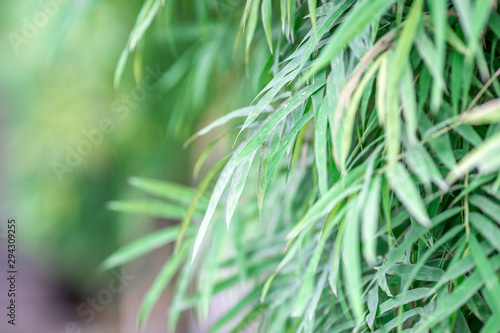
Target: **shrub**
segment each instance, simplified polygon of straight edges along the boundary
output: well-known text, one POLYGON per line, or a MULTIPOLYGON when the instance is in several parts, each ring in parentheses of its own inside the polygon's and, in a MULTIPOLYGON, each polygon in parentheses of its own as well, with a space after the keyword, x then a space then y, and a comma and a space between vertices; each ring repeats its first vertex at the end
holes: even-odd
MULTIPOLYGON (((180 225, 151 234, 122 249, 103 264, 106 268, 114 267, 168 242, 176 241, 175 254, 168 259, 142 303, 138 324, 143 325, 161 292, 179 270, 169 316, 169 327, 174 328, 181 311, 196 306, 206 318, 212 296, 239 285, 250 286, 248 292, 211 327, 213 332, 228 326, 237 331, 255 323, 263 332, 425 331, 499 332, 500 300, 500 203, 500 99, 498 43, 500 23, 495 1, 398 1, 381 0, 291 1, 249 0, 228 11, 243 13, 239 27, 245 46, 245 64, 252 71, 252 44, 269 46, 266 65, 255 75, 261 78, 261 89, 252 105, 227 114, 195 135, 193 139, 216 127, 234 122, 229 135, 236 141, 233 151, 206 173, 197 190, 159 181, 135 178, 131 184, 170 203, 156 202, 158 215, 183 218, 180 225), (199 280, 194 292, 187 292, 191 280, 199 280)), ((130 40, 139 39, 155 14, 161 11, 161 0, 147 0, 130 40)), ((206 3, 200 2, 206 14, 203 22, 217 19, 206 3)), ((224 0, 213 5, 230 6, 224 0)), ((142 211, 151 212, 146 203, 142 211)))

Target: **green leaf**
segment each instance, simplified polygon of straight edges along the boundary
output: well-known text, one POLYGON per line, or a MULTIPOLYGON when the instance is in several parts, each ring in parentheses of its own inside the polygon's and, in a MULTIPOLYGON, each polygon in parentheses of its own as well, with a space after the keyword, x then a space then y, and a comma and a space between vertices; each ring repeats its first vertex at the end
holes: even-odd
MULTIPOLYGON (((434 253, 446 244, 463 231, 463 225, 456 225, 439 238, 435 244, 428 249, 427 249, 425 253, 419 257, 419 261, 414 265, 412 270, 407 277, 402 290, 405 292, 410 289, 412 283, 414 279, 423 279, 422 275, 429 275, 433 274, 431 270, 424 266, 425 264, 434 253), (425 268, 425 272, 421 271, 425 268)), ((434 274, 439 276, 434 278, 434 282, 441 279, 444 272, 440 272, 434 271, 434 274)), ((429 279, 433 278, 433 277, 426 277, 429 279)), ((438 270, 436 267, 434 270, 438 270)))
POLYGON ((197 138, 211 131, 215 128, 219 127, 227 123, 231 120, 240 117, 248 116, 254 108, 253 106, 249 106, 235 110, 219 118, 203 128, 189 138, 184 144, 185 147, 189 145, 197 138))
POLYGON ((343 244, 344 244, 343 258, 344 266, 344 272, 347 289, 347 295, 356 318, 356 322, 359 322, 362 318, 364 310, 362 295, 361 264, 359 241, 359 211, 352 208, 348 210, 345 223, 346 225, 343 244))
POLYGON ((413 72, 412 74, 411 66, 407 64, 403 73, 400 84, 399 88, 403 107, 403 113, 405 121, 406 129, 408 137, 410 144, 414 144, 417 139, 417 106, 414 85, 413 72))
POLYGON ((264 283, 260 299, 261 302, 265 302, 264 301, 271 285, 273 281, 277 275, 284 267, 290 263, 295 256, 297 252, 302 241, 302 238, 298 238, 287 252, 283 259, 280 262, 276 268, 273 273, 264 283))
POLYGON ((174 183, 145 178, 131 177, 128 182, 133 186, 150 194, 154 195, 183 204, 189 204, 195 192, 195 189, 186 186, 180 185, 174 183))
POLYGON ((474 195, 470 197, 469 202, 484 212, 488 215, 499 224, 500 224, 500 205, 499 205, 493 201, 484 196, 480 195, 474 195))
POLYGON ((411 8, 405 20, 405 23, 402 30, 395 47, 391 63, 391 79, 394 82, 398 82, 406 66, 408 59, 420 21, 422 16, 423 0, 417 0, 412 2, 411 8))
POLYGON ((380 176, 373 179, 370 186, 362 212, 362 233, 361 231, 363 242, 363 255, 368 264, 372 266, 376 263, 376 246, 377 248, 376 234, 379 218, 380 194, 381 182, 381 178, 380 176))
POLYGON ((316 168, 318 173, 318 187, 322 196, 327 190, 328 185, 327 164, 327 117, 327 105, 328 103, 326 98, 324 98, 319 106, 313 103, 313 107, 315 106, 315 114, 314 127, 315 131, 314 138, 314 147, 316 168))
POLYGON ((273 54, 272 35, 272 4, 271 0, 263 0, 261 9, 262 11, 262 17, 263 25, 266 36, 267 42, 269 46, 271 54, 273 54))
POLYGON ((379 316, 383 316, 387 312, 393 310, 402 305, 403 305, 420 300, 431 295, 432 289, 430 288, 417 288, 406 292, 389 299, 381 304, 378 309, 379 316))
POLYGON ((130 200, 126 201, 113 201, 108 203, 108 207, 109 209, 123 213, 145 215, 149 216, 166 218, 173 219, 180 219, 184 216, 186 212, 185 208, 175 204, 170 204, 163 201, 155 200, 130 200))
POLYGON ((125 48, 122 52, 118 61, 114 76, 114 85, 116 90, 119 85, 123 72, 128 57, 128 53, 134 50, 137 43, 143 36, 145 32, 150 25, 154 17, 157 13, 159 9, 161 4, 161 0, 146 0, 144 3, 138 16, 134 27, 130 34, 127 44, 125 48))
POLYGON ((192 260, 193 261, 200 247, 216 208, 223 193, 235 168, 233 163, 235 157, 240 150, 240 148, 238 148, 233 155, 229 160, 220 174, 212 194, 204 216, 202 221, 197 235, 195 240, 193 253, 192 260))
MULTIPOLYGON (((436 71, 443 72, 444 70, 446 54, 446 28, 448 27, 447 22, 447 3, 444 1, 427 1, 430 8, 434 31, 434 38, 436 50, 436 57, 437 61, 436 65, 436 71)), ((431 92, 431 108, 434 113, 436 113, 442 102, 442 94, 444 87, 439 80, 434 80, 431 92)))
POLYGON ((469 238, 471 254, 476 263, 476 267, 483 279, 485 286, 482 293, 493 313, 493 317, 497 317, 500 316, 500 283, 497 275, 491 264, 476 238, 472 233, 469 238))
POLYGON ((181 222, 181 226, 177 238, 174 252, 177 252, 180 247, 184 237, 184 235, 191 221, 191 219, 200 200, 204 194, 208 186, 213 178, 217 173, 222 166, 226 163, 230 156, 227 157, 218 162, 207 174, 202 181, 199 186, 192 200, 182 221, 181 222))
POLYGON ((385 12, 396 0, 363 0, 358 2, 355 8, 349 12, 340 26, 335 31, 327 45, 322 51, 317 59, 313 63, 312 67, 308 72, 300 81, 303 82, 323 68, 342 50, 348 45, 350 41, 360 33, 373 21, 380 18, 385 12))
MULTIPOLYGON (((500 132, 485 140, 481 146, 477 147, 471 151, 461 160, 455 168, 450 171, 446 178, 447 184, 451 184, 469 172, 474 168, 478 168, 479 172, 485 171, 491 172, 491 166, 487 163, 490 162, 492 156, 498 156, 500 152, 500 132)), ((500 164, 498 166, 500 169, 500 164)))
POLYGON ((311 21, 312 25, 316 38, 318 37, 317 29, 316 24, 316 12, 317 0, 308 0, 308 6, 310 14, 311 21))
MULTIPOLYGON (((173 226, 152 233, 137 239, 134 241, 120 248, 105 259, 99 266, 98 270, 102 271, 109 270, 129 262, 139 257, 165 245, 175 240, 180 226, 173 226)), ((195 230, 191 229, 190 228, 189 233, 195 230)))
POLYGON ((117 64, 114 75, 114 89, 118 89, 128 57, 129 51, 128 43, 125 48, 121 53, 118 61, 117 64))
POLYGON ((458 120, 461 123, 473 125, 484 125, 496 123, 500 122, 500 98, 496 99, 488 102, 476 107, 469 111, 461 114, 458 120))
POLYGON ((393 172, 388 172, 388 178, 389 178, 391 187, 399 199, 414 218, 423 226, 429 226, 430 220, 421 197, 417 189, 410 176, 402 164, 398 162, 395 166, 393 172))
POLYGON ((246 32, 245 55, 245 62, 248 67, 249 62, 249 58, 250 46, 254 36, 257 24, 258 16, 258 9, 260 4, 260 0, 251 0, 250 10, 248 18, 248 24, 246 28, 246 32))
POLYGON ((234 163, 235 165, 239 163, 247 156, 248 156, 261 146, 264 142, 273 132, 280 122, 291 112, 307 100, 316 91, 325 85, 326 80, 318 80, 318 82, 313 83, 303 90, 292 97, 289 101, 284 103, 246 143, 238 153, 234 163))
POLYGON ((238 315, 242 310, 250 305, 255 304, 258 300, 259 295, 262 289, 262 285, 253 290, 244 297, 228 311, 218 319, 216 323, 210 328, 209 332, 218 332, 226 325, 238 315))
POLYGON ((500 229, 495 225, 487 218, 480 214, 476 212, 472 212, 469 216, 470 221, 477 231, 496 249, 500 252, 500 229))
POLYGON ((259 166, 258 174, 257 195, 257 202, 260 214, 262 213, 262 209, 264 200, 266 185, 266 178, 272 158, 276 152, 280 145, 281 137, 283 132, 284 124, 284 120, 275 128, 272 133, 262 146, 261 151, 261 156, 259 166))
MULTIPOLYGON (((321 233, 320 239, 314 250, 313 254, 309 261, 308 265, 302 279, 302 284, 296 298, 293 311, 291 316, 297 317, 302 316, 309 300, 310 300, 314 285, 316 270, 324 250, 325 245, 334 228, 344 216, 346 209, 343 209, 333 216, 329 216, 325 224, 321 233)), ((352 203, 349 207, 353 207, 352 203)))
POLYGON ((388 333, 392 331, 399 323, 403 323, 407 321, 407 320, 414 319, 421 314, 423 309, 419 307, 402 313, 401 317, 397 317, 393 319, 376 331, 374 332, 377 333, 388 333))
MULTIPOLYGON (((423 332, 442 321, 443 318, 446 318, 462 306, 480 289, 483 284, 482 276, 477 272, 469 276, 464 282, 454 289, 452 293, 440 302, 440 305, 436 309, 416 331, 416 333, 423 332)), ((493 269, 497 269, 500 265, 500 261, 498 261, 496 267, 493 264, 493 269)))
MULTIPOLYGON (((427 266, 422 266, 419 270, 414 277, 415 280, 426 281, 438 281, 444 275, 444 271, 438 268, 431 267, 427 266)), ((399 276, 400 277, 406 278, 410 276, 412 272, 416 265, 410 264, 396 264, 387 270, 386 274, 399 276)))
MULTIPOLYGON (((202 317, 206 320, 208 317, 208 313, 210 302, 214 289, 216 278, 216 272, 218 268, 218 264, 219 252, 221 245, 221 233, 225 231, 221 227, 221 223, 218 226, 214 228, 211 237, 211 242, 206 259, 203 263, 203 273, 202 278, 200 306, 201 310, 202 317)), ((187 262, 186 265, 190 265, 187 262)))
POLYGON ((226 225, 229 226, 232 217, 237 204, 241 195, 247 179, 253 160, 255 156, 255 153, 249 156, 244 160, 236 167, 233 179, 228 197, 226 208, 226 225))
POLYGON ((141 303, 138 316, 138 327, 143 328, 147 321, 156 303, 168 284, 175 274, 180 266, 184 261, 187 254, 191 246, 190 242, 184 242, 179 251, 168 259, 161 269, 152 285, 147 292, 141 303))
POLYGON ((361 189, 361 185, 355 185, 359 182, 355 179, 360 173, 362 169, 358 167, 357 169, 352 171, 343 179, 342 179, 330 188, 327 193, 316 202, 307 212, 304 216, 287 235, 287 239, 292 239, 299 235, 301 231, 305 229, 311 222, 320 216, 327 213, 340 202, 351 195, 357 192, 361 189))
MULTIPOLYGON (((375 74, 381 63, 380 58, 369 68, 360 81, 352 97, 351 98, 343 119, 342 124, 341 146, 340 151, 340 159, 341 169, 345 171, 345 163, 351 147, 353 128, 355 124, 355 119, 358 112, 359 104, 364 93, 367 85, 375 74)), ((336 112, 340 112, 339 108, 342 108, 339 101, 336 112)), ((346 88, 341 93, 343 94, 346 92, 346 88)))
POLYGON ((366 323, 370 329, 373 329, 374 325, 373 327, 374 322, 377 312, 377 308, 379 300, 378 291, 378 286, 376 285, 372 287, 368 293, 367 300, 367 304, 369 312, 369 313, 366 319, 366 323))
MULTIPOLYGON (((273 79, 262 89, 258 96, 264 94, 255 107, 246 119, 241 131, 247 128, 261 113, 274 100, 276 96, 282 89, 286 85, 292 82, 300 72, 305 65, 307 60, 315 50, 322 37, 333 27, 340 17, 356 0, 342 0, 337 3, 332 11, 323 19, 318 20, 318 38, 314 38, 313 31, 308 32, 305 38, 305 42, 300 45, 295 52, 287 58, 285 62, 288 61, 287 65, 275 75, 273 79)), ((284 27, 286 14, 286 5, 283 7, 287 0, 282 0, 281 12, 284 17, 282 15, 283 29, 284 27)))
POLYGON ((266 187, 265 194, 269 189, 275 174, 277 168, 280 161, 287 150, 293 143, 295 138, 299 132, 312 118, 314 114, 313 112, 308 112, 297 122, 289 132, 283 139, 278 150, 271 159, 266 176, 266 182, 265 180, 266 187))
POLYGON ((184 310, 183 305, 183 301, 189 286, 192 277, 196 266, 185 262, 180 272, 174 287, 172 288, 174 292, 171 305, 168 312, 168 326, 170 330, 174 331, 178 321, 181 313, 184 310))

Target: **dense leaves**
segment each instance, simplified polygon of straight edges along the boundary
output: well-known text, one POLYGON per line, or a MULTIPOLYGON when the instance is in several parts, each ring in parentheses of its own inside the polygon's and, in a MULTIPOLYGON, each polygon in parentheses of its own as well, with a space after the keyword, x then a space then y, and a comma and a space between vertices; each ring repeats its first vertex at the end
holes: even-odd
MULTIPOLYGON (((168 204, 113 203, 111 207, 121 211, 178 217, 191 201, 188 218, 202 222, 196 237, 178 238, 178 251, 167 263, 145 299, 140 317, 141 324, 176 267, 183 265, 171 311, 177 315, 183 309, 199 306, 206 315, 210 297, 241 283, 251 288, 212 328, 213 332, 230 326, 236 331, 251 326, 265 332, 389 332, 395 330, 456 332, 500 331, 499 243, 500 239, 500 116, 498 80, 500 24, 496 1, 443 1, 268 1, 248 0, 238 8, 243 18, 238 26, 244 36, 246 62, 249 67, 253 42, 269 45, 268 64, 259 75, 267 78, 251 107, 233 112, 200 131, 197 137, 238 117, 248 117, 239 123, 238 142, 230 156, 209 173, 210 180, 221 169, 208 203, 199 200, 209 187, 205 181, 197 193, 166 184, 134 180, 134 186, 171 200, 179 193, 178 204, 185 207, 176 211, 168 204), (196 270, 202 277, 200 289, 188 294, 186 284, 197 275, 183 271, 196 270), (184 199, 187 195, 196 196, 192 201, 184 199), (186 252, 195 244, 191 257, 186 252)), ((170 229, 128 246, 107 260, 103 267, 112 267, 172 239, 170 229)), ((131 49, 158 8, 148 0, 128 43, 131 49)), ((119 63, 117 79, 123 66, 119 63)))

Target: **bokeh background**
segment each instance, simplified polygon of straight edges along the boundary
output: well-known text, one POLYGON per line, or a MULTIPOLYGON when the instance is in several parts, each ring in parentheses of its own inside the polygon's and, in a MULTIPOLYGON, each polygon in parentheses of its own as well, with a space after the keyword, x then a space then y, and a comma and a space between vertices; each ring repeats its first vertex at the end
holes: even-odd
MULTIPOLYGON (((245 65, 244 43, 239 36, 239 25, 243 7, 240 1, 166 1, 146 33, 126 61, 119 87, 113 85, 115 69, 142 5, 141 1, 36 1, 0 2, 0 60, 1 194, 1 231, 4 235, 8 217, 17 220, 17 251, 19 271, 18 325, 14 328, 6 324, 2 313, 1 332, 64 332, 67 321, 75 321, 83 332, 136 332, 135 317, 142 297, 171 249, 163 248, 127 268, 137 278, 88 324, 76 312, 78 306, 107 285, 113 275, 99 275, 95 269, 108 255, 124 244, 153 229, 164 227, 178 221, 117 213, 107 208, 108 201, 141 196, 126 182, 133 176, 161 179, 196 186, 198 181, 192 175, 194 162, 209 140, 195 143, 186 149, 182 146, 186 139, 203 125, 236 108, 249 105, 263 79, 246 73, 260 73, 269 56, 264 43, 254 45, 250 64, 245 65), (140 96, 137 91, 146 81, 157 84, 140 96), (80 158, 73 156, 78 149, 87 152, 80 158), (87 145, 88 135, 94 135, 95 144, 87 145), (104 120, 107 133, 100 130, 104 120), (152 72, 160 74, 152 79, 152 72)), ((148 324, 147 332, 166 331, 167 291, 148 324)), ((231 144, 223 139, 219 142, 205 164, 209 167, 223 155, 231 144)), ((187 315, 179 327, 180 332, 204 330, 192 323, 192 315, 187 315)), ((0 293, 1 309, 6 300, 2 281, 0 293)), ((3 275, 5 257, 0 260, 3 275)), ((0 256, 7 255, 3 246, 0 256)))

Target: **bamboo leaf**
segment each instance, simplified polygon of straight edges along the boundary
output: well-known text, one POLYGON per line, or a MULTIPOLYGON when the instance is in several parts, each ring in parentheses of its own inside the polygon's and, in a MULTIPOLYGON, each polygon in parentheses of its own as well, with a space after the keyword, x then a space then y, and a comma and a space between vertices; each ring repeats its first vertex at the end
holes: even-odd
POLYGON ((312 84, 299 93, 294 96, 287 102, 282 105, 247 142, 238 153, 233 163, 236 164, 240 163, 244 158, 252 153, 261 146, 264 142, 272 133, 276 127, 287 115, 304 102, 316 91, 325 85, 326 80, 320 80, 312 84))
POLYGON ((376 248, 377 243, 375 234, 377 229, 379 217, 380 194, 381 182, 381 177, 376 177, 371 183, 365 205, 364 204, 362 219, 362 228, 363 250, 364 259, 372 266, 376 263, 376 248))
POLYGON ((170 281, 173 277, 177 270, 183 262, 191 245, 189 242, 185 242, 177 253, 172 255, 166 262, 161 269, 152 285, 147 292, 141 303, 138 316, 138 327, 143 328, 147 321, 156 303, 170 281))
POLYGON ((182 221, 181 220, 180 229, 177 238, 174 253, 181 247, 180 246, 183 241, 184 235, 190 223, 196 207, 199 201, 205 192, 212 179, 227 161, 231 157, 227 155, 227 157, 218 162, 207 174, 202 181, 199 186, 197 191, 193 197, 192 200, 182 221))
POLYGON ((496 123, 500 122, 500 97, 499 99, 495 99, 476 107, 469 111, 461 114, 458 120, 461 123, 473 125, 484 125, 496 123))
POLYGON ((261 9, 262 11, 262 17, 263 25, 266 36, 267 42, 269 46, 271 54, 273 54, 272 35, 272 4, 271 0, 263 0, 261 9))
POLYGON ((346 218, 346 227, 344 235, 344 242, 343 260, 345 269, 344 270, 348 295, 347 295, 356 318, 356 322, 360 321, 363 315, 364 309, 362 297, 361 265, 359 245, 359 211, 356 209, 349 209, 346 218))
POLYGON ((316 24, 316 12, 317 0, 308 0, 308 6, 310 14, 311 21, 312 25, 316 38, 318 37, 317 29, 316 24))
POLYGON ((186 209, 178 205, 172 204, 167 203, 163 201, 153 200, 129 200, 127 201, 114 201, 108 203, 108 208, 112 210, 124 213, 145 215, 149 216, 166 218, 173 219, 179 219, 183 217, 186 213, 186 209))
POLYGON ((175 183, 167 182, 151 179, 135 177, 131 177, 129 180, 129 184, 150 194, 154 195, 170 200, 178 202, 182 204, 189 204, 195 192, 195 189, 189 187, 176 184, 175 183))
MULTIPOLYGON (((175 240, 179 230, 179 226, 168 227, 137 239, 134 241, 120 248, 105 259, 99 266, 98 270, 109 270, 122 265, 150 252, 167 244, 175 240)), ((190 233, 194 230, 190 228, 189 233, 190 233)))
POLYGON ((388 175, 391 187, 399 199, 410 213, 418 222, 424 226, 429 226, 430 220, 423 202, 417 189, 410 176, 402 164, 398 162, 395 167, 393 172, 389 172, 388 175))
POLYGON ((373 21, 381 17, 384 13, 396 0, 376 0, 374 1, 366 0, 359 2, 355 8, 349 12, 342 24, 336 29, 328 44, 313 64, 311 68, 301 82, 303 82, 323 68, 343 49, 348 45, 350 41, 360 33, 373 21))
POLYGON ((500 152, 500 133, 498 133, 485 140, 482 145, 474 149, 462 159, 454 169, 450 171, 446 178, 447 184, 451 184, 469 172, 474 168, 478 168, 479 172, 484 171, 489 171, 492 169, 489 167, 487 168, 489 160, 491 159, 491 156, 497 156, 500 152))

